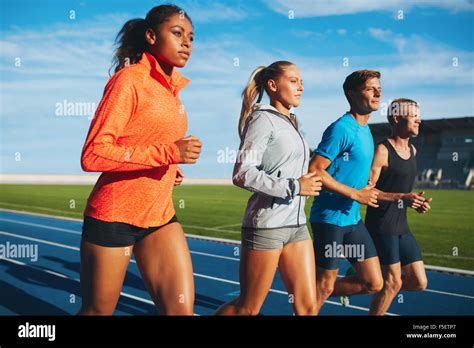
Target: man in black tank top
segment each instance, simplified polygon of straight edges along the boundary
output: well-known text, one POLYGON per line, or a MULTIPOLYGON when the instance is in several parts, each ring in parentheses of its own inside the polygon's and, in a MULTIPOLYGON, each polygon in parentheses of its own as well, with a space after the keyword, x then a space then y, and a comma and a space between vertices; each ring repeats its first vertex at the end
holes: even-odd
POLYGON ((388 119, 392 129, 392 135, 377 146, 371 168, 370 179, 371 183, 376 183, 376 188, 379 192, 378 198, 379 208, 368 207, 365 222, 375 244, 382 268, 384 283, 383 289, 373 297, 369 313, 373 315, 383 315, 388 309, 393 299, 401 289, 411 291, 420 291, 426 288, 427 282, 426 274, 419 247, 409 228, 407 220, 407 206, 415 209, 420 213, 427 213, 431 208, 429 204, 431 198, 426 199, 423 192, 417 194, 411 192, 416 175, 416 148, 408 142, 410 137, 418 135, 420 122, 419 107, 415 101, 408 99, 395 99, 388 108, 388 119))

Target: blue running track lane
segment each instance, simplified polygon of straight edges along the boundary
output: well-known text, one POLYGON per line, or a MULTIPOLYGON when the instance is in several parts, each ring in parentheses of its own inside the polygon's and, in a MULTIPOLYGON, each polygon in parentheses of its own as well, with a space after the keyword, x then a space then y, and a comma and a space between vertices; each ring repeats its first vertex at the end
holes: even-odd
MULTIPOLYGON (((38 245, 38 259, 18 258, 0 259, 0 315, 73 315, 79 310, 81 302, 79 275, 80 260, 79 255, 82 222, 78 220, 59 218, 12 211, 0 210, 0 245, 8 245, 38 245)), ((227 243, 200 239, 189 235, 187 239, 191 251, 195 280, 195 315, 212 315, 218 306, 238 295, 239 291, 239 245, 231 242, 227 243)), ((389 308, 388 315, 474 315, 474 277, 428 271, 428 289, 422 292, 414 293, 402 291, 389 308)), ((156 310, 143 284, 136 263, 131 260, 115 315, 156 315, 156 310)), ((292 315, 292 308, 283 282, 278 272, 261 311, 262 315, 292 315)), ((320 315, 367 315, 371 295, 351 296, 350 307, 342 307, 336 298, 330 298, 322 308, 320 315)), ((345 262, 341 265, 340 274, 344 274, 349 264, 345 262)))

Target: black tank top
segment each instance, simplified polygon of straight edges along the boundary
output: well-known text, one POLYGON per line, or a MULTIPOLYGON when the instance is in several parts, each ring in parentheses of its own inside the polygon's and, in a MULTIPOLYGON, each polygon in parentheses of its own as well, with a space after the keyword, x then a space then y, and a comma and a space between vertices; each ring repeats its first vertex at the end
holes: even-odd
MULTIPOLYGON (((412 145, 410 143, 410 158, 405 160, 399 156, 394 148, 387 139, 380 143, 388 149, 388 168, 384 171, 382 171, 375 187, 383 192, 400 193, 408 193, 412 190, 417 171, 415 157, 412 145)), ((379 208, 368 207, 365 221, 367 227, 370 232, 399 235, 409 231, 406 214, 406 205, 404 201, 392 202, 382 201, 378 201, 379 208)))

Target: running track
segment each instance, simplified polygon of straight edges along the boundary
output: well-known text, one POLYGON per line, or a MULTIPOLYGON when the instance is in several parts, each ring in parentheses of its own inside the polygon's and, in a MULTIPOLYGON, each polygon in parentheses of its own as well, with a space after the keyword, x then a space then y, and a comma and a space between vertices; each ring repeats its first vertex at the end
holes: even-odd
MULTIPOLYGON (((28 259, 0 259, 0 315, 73 315, 79 310, 81 301, 79 283, 79 251, 81 228, 81 221, 34 214, 0 210, 0 244, 38 244, 38 259, 35 263, 28 259)), ((187 239, 191 252, 195 278, 195 315, 211 315, 218 306, 236 296, 239 290, 238 276, 239 260, 234 254, 239 245, 208 240, 188 235, 187 239)), ((474 277, 434 272, 428 272, 428 289, 421 293, 400 292, 403 296, 403 303, 397 303, 397 297, 388 312, 393 315, 474 315, 474 277)), ((156 315, 154 306, 141 280, 137 266, 132 259, 128 269, 122 292, 115 314, 120 315, 156 315)), ((262 315, 293 315, 287 292, 278 272, 261 311, 262 315)), ((351 307, 341 307, 337 298, 330 298, 322 308, 320 315, 367 315, 370 296, 351 296, 351 307)), ((344 273, 348 263, 341 264, 341 273, 344 273)))

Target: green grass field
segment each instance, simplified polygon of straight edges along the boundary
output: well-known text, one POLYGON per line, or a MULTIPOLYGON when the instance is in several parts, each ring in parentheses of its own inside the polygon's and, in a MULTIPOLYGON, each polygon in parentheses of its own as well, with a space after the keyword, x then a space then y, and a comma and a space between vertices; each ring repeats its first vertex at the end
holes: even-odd
MULTIPOLYGON (((474 236, 473 232, 474 222, 474 191, 439 190, 427 191, 426 196, 433 197, 431 213, 421 215, 409 209, 409 220, 411 228, 421 247, 426 264, 474 270, 474 236)), ((175 208, 186 233, 238 240, 240 239, 240 224, 250 192, 231 186, 181 186, 176 189, 174 195, 175 208)), ((34 212, 67 217, 80 218, 92 186, 74 185, 0 185, 0 208, 34 212)), ((307 214, 311 205, 311 199, 306 206, 307 214)), ((365 207, 361 213, 365 216, 365 207)))

